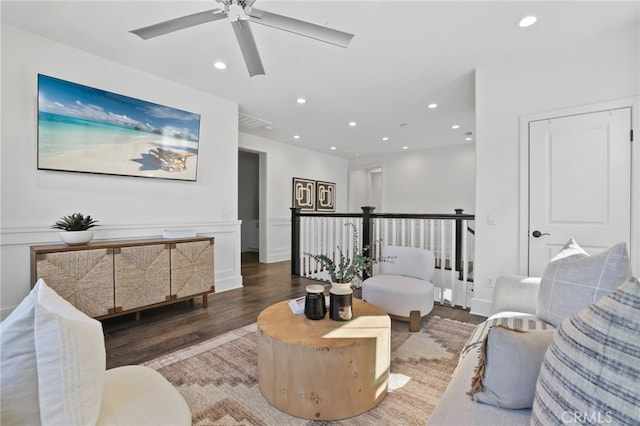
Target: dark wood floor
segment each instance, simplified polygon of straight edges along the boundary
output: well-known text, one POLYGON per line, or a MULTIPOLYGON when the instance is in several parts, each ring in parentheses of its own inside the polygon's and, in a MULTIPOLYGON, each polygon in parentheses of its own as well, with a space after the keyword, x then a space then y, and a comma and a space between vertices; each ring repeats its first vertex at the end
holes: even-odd
MULTIPOLYGON (((242 272, 244 287, 208 296, 208 308, 202 309, 202 298, 197 298, 192 306, 188 301, 143 311, 139 321, 135 321, 133 314, 110 319, 103 321, 107 358, 107 368, 141 363, 255 322, 260 312, 265 308, 276 302, 304 295, 306 285, 318 282, 290 275, 290 265, 289 261, 267 264, 259 263, 257 253, 242 253, 242 272)), ((436 305, 431 314, 466 322, 479 323, 485 318, 469 314, 469 311, 436 305)), ((357 291, 354 297, 360 297, 357 291)))

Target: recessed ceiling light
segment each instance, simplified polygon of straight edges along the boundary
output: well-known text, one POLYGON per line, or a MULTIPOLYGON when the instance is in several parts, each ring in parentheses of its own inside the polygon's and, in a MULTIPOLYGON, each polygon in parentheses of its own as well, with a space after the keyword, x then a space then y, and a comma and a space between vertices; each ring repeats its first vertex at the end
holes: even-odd
POLYGON ((404 150, 406 150, 410 147, 406 146, 403 146, 402 149, 404 150))
POLYGON ((338 148, 334 146, 333 146, 329 148, 332 150, 336 150, 338 148))
POLYGON ((304 104, 306 103, 306 99, 301 97, 302 98, 298 98, 297 101, 298 104, 304 104))
POLYGON ((470 137, 467 137, 466 136, 465 141, 470 141, 474 138, 470 137))
POLYGON ((531 15, 523 18, 519 21, 518 26, 522 28, 525 28, 531 26, 536 23, 538 17, 531 15))
POLYGON ((352 121, 347 124, 351 127, 355 127, 357 124, 356 122, 352 121))
POLYGON ((300 139, 300 136, 299 135, 295 135, 294 134, 293 139, 300 139))
POLYGON ((429 110, 430 109, 434 109, 437 108, 438 105, 436 103, 432 103, 428 105, 429 110))
POLYGON ((459 125, 455 124, 451 126, 451 129, 459 129, 460 127, 459 125))
POLYGON ((388 141, 389 139, 389 137, 382 137, 382 141, 388 141))
POLYGON ((214 66, 216 69, 223 70, 227 68, 227 66, 224 62, 218 61, 217 60, 214 64, 214 66))

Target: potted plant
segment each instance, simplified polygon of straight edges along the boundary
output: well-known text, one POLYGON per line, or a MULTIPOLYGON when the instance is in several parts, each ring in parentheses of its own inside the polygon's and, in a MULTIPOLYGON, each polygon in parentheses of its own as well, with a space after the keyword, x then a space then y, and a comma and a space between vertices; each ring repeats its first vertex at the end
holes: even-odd
MULTIPOLYGON (((365 254, 359 249, 359 244, 357 228, 354 223, 348 223, 344 226, 351 226, 353 230, 353 243, 354 251, 351 257, 343 251, 341 247, 337 245, 337 260, 325 254, 318 254, 304 253, 309 257, 320 263, 321 267, 327 270, 332 285, 330 291, 330 318, 334 320, 341 321, 350 320, 352 317, 352 288, 356 279, 363 280, 363 271, 371 272, 372 267, 378 260, 365 254)), ((363 251, 369 251, 369 247, 365 246, 363 251)), ((384 262, 388 259, 380 259, 384 262)))
POLYGON ((59 232, 60 238, 67 244, 71 245, 80 244, 84 244, 90 241, 93 237, 93 231, 89 230, 97 225, 97 221, 92 218, 89 215, 85 216, 80 213, 74 213, 67 216, 63 216, 50 228, 62 230, 64 232, 59 232))
MULTIPOLYGON (((352 285, 356 278, 362 280, 364 271, 370 272, 372 267, 376 262, 376 259, 365 255, 360 251, 357 228, 354 223, 348 223, 344 226, 351 226, 353 230, 353 242, 354 252, 351 258, 344 253, 341 247, 337 245, 337 259, 334 259, 325 254, 318 254, 304 253, 309 257, 320 263, 322 268, 325 268, 328 273, 332 283, 344 284, 348 284, 352 285)), ((368 246, 363 249, 368 250, 368 246)))

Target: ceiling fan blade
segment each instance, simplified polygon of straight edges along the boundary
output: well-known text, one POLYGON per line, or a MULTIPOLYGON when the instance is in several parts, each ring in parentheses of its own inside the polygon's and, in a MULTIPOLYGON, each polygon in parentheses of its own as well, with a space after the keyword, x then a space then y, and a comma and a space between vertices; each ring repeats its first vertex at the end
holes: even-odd
POLYGON ((244 59, 251 77, 255 75, 264 75, 265 72, 248 20, 244 19, 239 19, 231 22, 244 59))
POLYGON ((248 14, 254 23, 272 27, 311 38, 327 43, 346 48, 355 35, 338 30, 289 17, 253 8, 248 14))
POLYGON ((221 19, 226 18, 227 14, 221 9, 213 9, 211 10, 205 11, 169 20, 145 27, 129 31, 131 33, 137 35, 144 40, 162 35, 180 30, 205 23, 221 19))

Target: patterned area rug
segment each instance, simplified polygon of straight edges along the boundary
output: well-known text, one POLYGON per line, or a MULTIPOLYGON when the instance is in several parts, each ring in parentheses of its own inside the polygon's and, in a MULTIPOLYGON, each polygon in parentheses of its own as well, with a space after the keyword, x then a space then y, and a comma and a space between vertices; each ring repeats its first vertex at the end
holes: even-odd
POLYGON ((422 330, 417 333, 409 333, 407 323, 392 321, 391 344, 391 373, 396 378, 407 376, 411 379, 403 386, 389 393, 378 406, 367 412, 353 418, 336 421, 312 421, 290 416, 271 406, 261 395, 257 382, 256 323, 156 359, 144 364, 157 370, 176 386, 188 403, 192 412, 194 425, 392 425, 424 425, 438 403, 457 364, 459 353, 474 329, 474 325, 437 317, 423 319, 422 330))

